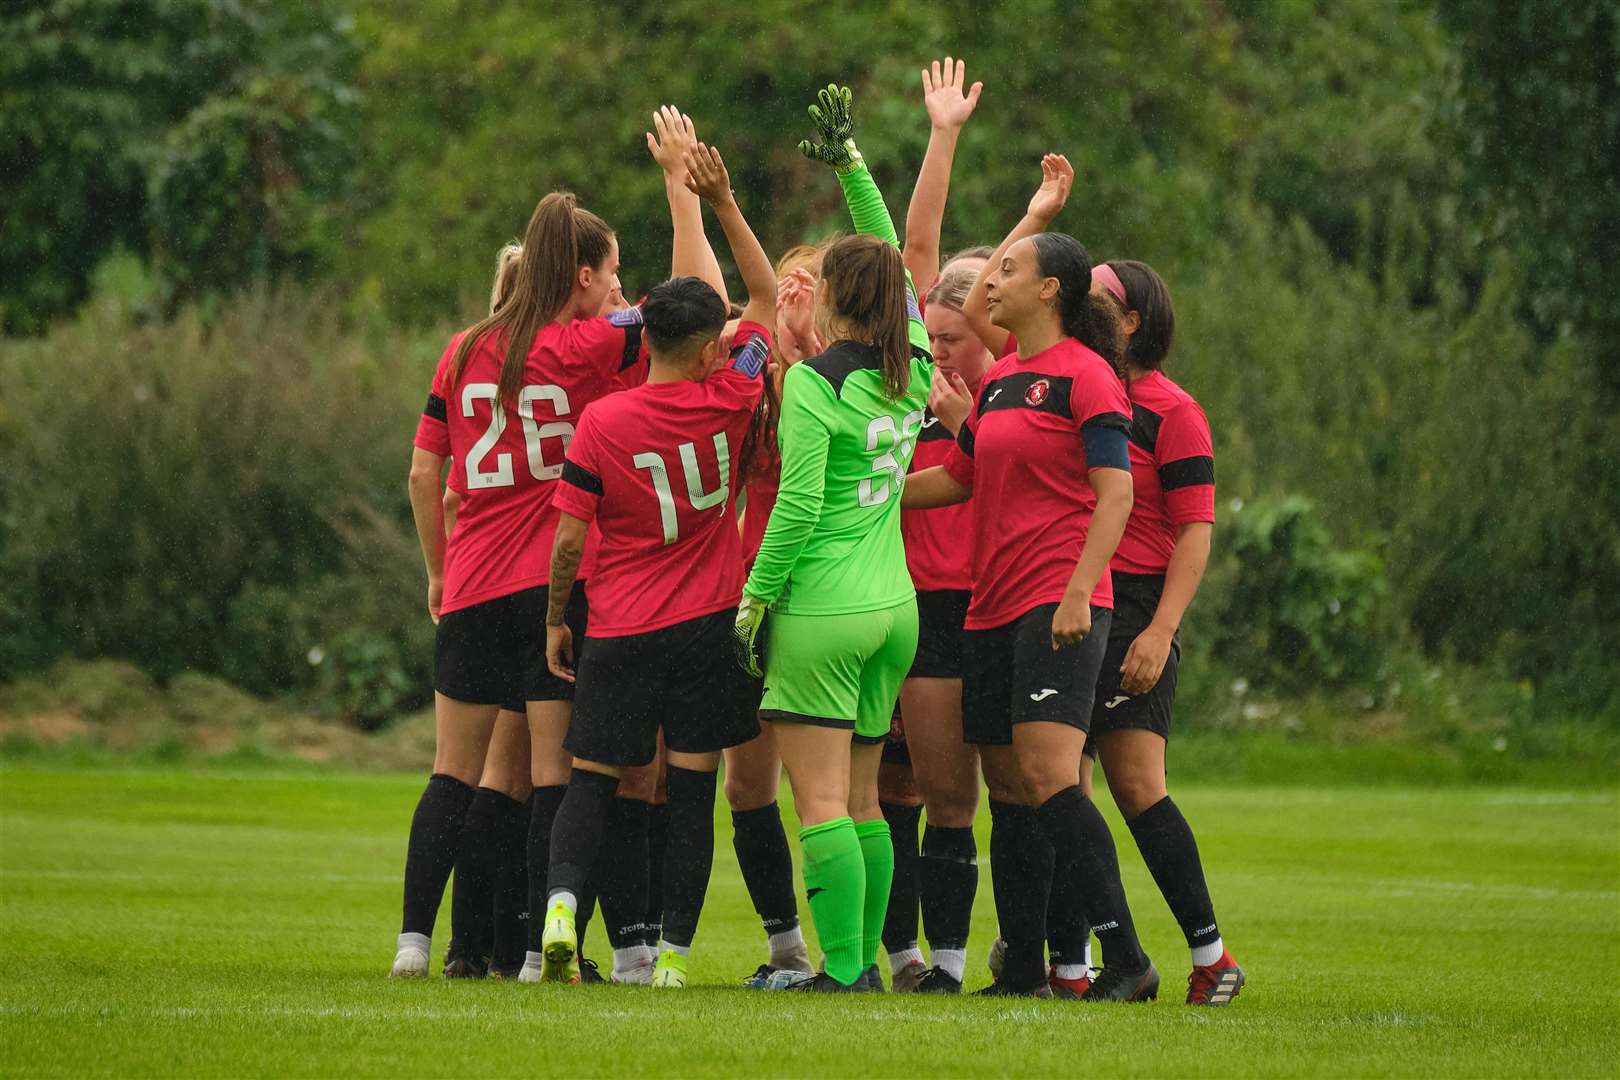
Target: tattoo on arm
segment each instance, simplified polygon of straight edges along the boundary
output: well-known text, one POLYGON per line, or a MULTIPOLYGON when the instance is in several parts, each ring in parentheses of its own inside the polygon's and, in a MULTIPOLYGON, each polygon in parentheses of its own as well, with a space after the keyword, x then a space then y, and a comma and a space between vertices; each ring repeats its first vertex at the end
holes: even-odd
POLYGON ((550 566, 550 578, 547 626, 563 626, 569 601, 582 556, 582 548, 556 544, 553 551, 550 566))

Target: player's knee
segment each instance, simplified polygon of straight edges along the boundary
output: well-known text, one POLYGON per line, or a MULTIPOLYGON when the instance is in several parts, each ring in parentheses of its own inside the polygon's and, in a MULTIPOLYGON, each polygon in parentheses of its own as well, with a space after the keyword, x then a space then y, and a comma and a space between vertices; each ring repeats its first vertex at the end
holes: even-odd
POLYGON ((740 769, 734 770, 728 768, 724 782, 725 796, 732 812, 744 812, 761 808, 775 801, 778 795, 775 777, 751 770, 740 769))
POLYGON ((1135 817, 1165 797, 1166 792, 1163 775, 1155 776, 1146 772, 1123 770, 1117 778, 1112 771, 1109 775, 1109 788, 1115 802, 1122 814, 1128 819, 1135 817))
POLYGON ((536 753, 531 760, 531 779, 534 787, 549 787, 566 785, 572 770, 573 761, 572 755, 560 750, 554 753, 536 753))

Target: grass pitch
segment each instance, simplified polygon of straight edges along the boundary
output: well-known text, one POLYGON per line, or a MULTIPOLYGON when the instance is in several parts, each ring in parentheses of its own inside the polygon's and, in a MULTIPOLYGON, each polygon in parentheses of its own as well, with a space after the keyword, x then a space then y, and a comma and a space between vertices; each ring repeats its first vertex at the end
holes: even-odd
MULTIPOLYGON (((0 766, 0 1074, 11 1076, 118 1075, 477 1076, 576 1074, 922 1076, 945 1075, 1463 1075, 1614 1076, 1620 1063, 1620 810, 1614 790, 1183 788, 1175 793, 1198 832, 1222 928, 1251 983, 1230 1010, 1191 1010, 1180 1003, 1188 954, 1125 830, 1116 832, 1137 923, 1166 980, 1160 1001, 1144 1006, 862 996, 832 999, 744 991, 731 986, 762 959, 763 940, 731 855, 727 815, 720 808, 716 865, 688 989, 522 987, 512 983, 389 982, 406 830, 422 778, 338 773, 70 770, 0 766)), ((994 929, 988 872, 982 872, 968 987, 988 981, 982 961, 994 929)), ((435 966, 448 935, 448 903, 435 940, 435 966)), ((607 956, 596 926, 586 951, 607 956)))

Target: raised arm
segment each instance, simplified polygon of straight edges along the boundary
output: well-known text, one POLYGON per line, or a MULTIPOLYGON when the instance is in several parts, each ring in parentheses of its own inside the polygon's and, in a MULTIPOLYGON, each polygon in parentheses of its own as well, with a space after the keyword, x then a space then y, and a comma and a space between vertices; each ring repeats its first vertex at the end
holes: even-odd
POLYGON ((699 278, 714 287, 723 301, 729 304, 723 274, 703 228, 701 199, 686 186, 685 152, 697 143, 691 118, 666 104, 652 115, 656 132, 645 133, 649 151, 662 169, 673 227, 671 277, 691 276, 699 278))
POLYGON ((738 271, 749 296, 741 318, 764 326, 774 339, 777 296, 777 283, 773 267, 762 246, 741 212, 731 188, 729 174, 718 150, 699 142, 684 154, 687 188, 711 205, 726 235, 738 271))
POLYGON ((1041 160, 1042 184, 1030 201, 1026 214, 1002 242, 979 275, 964 302, 962 312, 977 335, 995 357, 1005 353, 1009 332, 990 321, 986 299, 985 283, 990 274, 997 270, 1008 249, 1018 241, 1045 231, 1066 203, 1074 178, 1073 168, 1064 155, 1046 154, 1041 160))
POLYGON ((947 57, 922 70, 923 100, 931 122, 930 139, 907 212, 905 242, 902 250, 905 264, 914 281, 924 288, 938 275, 942 224, 947 201, 954 156, 959 133, 976 106, 982 90, 982 83, 976 81, 964 94, 965 62, 947 57))
MULTIPOLYGON (((818 103, 809 106, 809 114, 819 136, 818 142, 800 141, 800 151, 809 157, 831 165, 836 171, 857 233, 875 236, 898 248, 898 239, 891 216, 881 194, 854 141, 851 91, 846 87, 831 85, 818 93, 818 103)), ((908 337, 915 348, 928 353, 928 339, 916 298, 918 291, 908 270, 908 337)))

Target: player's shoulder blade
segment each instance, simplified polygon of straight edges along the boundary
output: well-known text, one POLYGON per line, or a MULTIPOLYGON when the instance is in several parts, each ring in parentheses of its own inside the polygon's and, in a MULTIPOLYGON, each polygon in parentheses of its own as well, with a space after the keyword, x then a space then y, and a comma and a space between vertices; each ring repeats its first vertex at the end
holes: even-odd
POLYGON ((860 371, 882 371, 881 353, 872 345, 848 341, 843 341, 835 344, 819 355, 806 359, 803 363, 808 369, 821 376, 831 387, 836 397, 842 397, 845 385, 851 376, 860 371))

